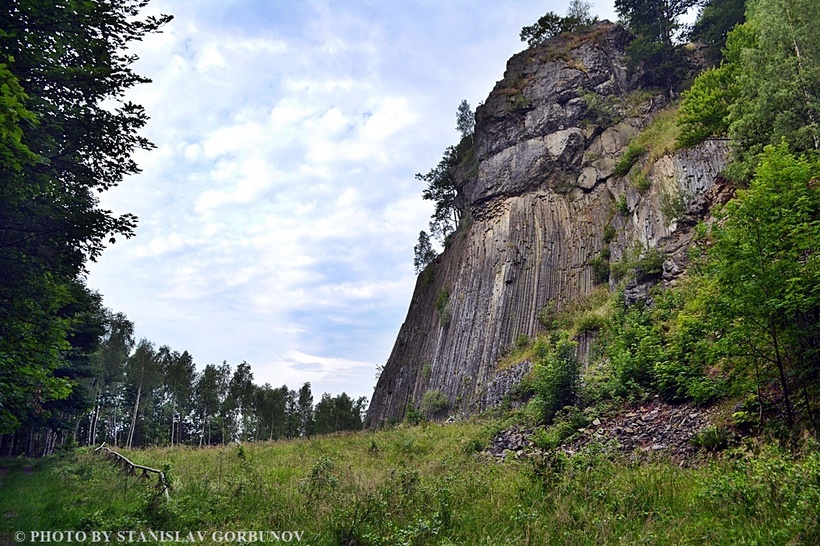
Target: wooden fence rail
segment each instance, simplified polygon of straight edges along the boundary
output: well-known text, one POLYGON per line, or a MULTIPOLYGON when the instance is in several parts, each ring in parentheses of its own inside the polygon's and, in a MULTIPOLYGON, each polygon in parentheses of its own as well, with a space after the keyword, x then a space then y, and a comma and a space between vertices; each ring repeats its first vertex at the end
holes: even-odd
POLYGON ((127 476, 138 476, 139 479, 148 479, 150 473, 155 473, 159 477, 156 486, 157 490, 161 488, 166 498, 170 501, 169 491, 170 485, 163 471, 134 463, 123 455, 105 446, 105 441, 100 446, 94 449, 94 453, 98 452, 102 453, 117 466, 121 467, 127 476), (138 475, 138 471, 142 471, 138 475))

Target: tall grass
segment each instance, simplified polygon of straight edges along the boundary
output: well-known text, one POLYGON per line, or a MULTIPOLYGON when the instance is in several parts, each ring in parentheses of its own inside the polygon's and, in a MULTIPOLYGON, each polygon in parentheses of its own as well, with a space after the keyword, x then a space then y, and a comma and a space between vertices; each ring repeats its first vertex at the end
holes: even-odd
POLYGON ((771 448, 753 457, 736 460, 720 459, 699 468, 683 468, 659 458, 641 463, 630 462, 598 446, 572 457, 552 453, 524 460, 509 457, 503 464, 477 452, 503 423, 492 420, 477 420, 449 425, 432 424, 303 440, 201 449, 179 447, 127 452, 132 461, 159 466, 168 465, 173 488, 170 502, 155 491, 152 484, 125 477, 106 460, 86 450, 42 461, 27 475, 18 461, 5 461, 0 494, 0 540, 9 540, 14 531, 51 530, 141 530, 206 531, 246 530, 303 531, 305 544, 645 544, 817 543, 820 536, 816 507, 820 501, 820 455, 814 452, 799 460, 771 448))

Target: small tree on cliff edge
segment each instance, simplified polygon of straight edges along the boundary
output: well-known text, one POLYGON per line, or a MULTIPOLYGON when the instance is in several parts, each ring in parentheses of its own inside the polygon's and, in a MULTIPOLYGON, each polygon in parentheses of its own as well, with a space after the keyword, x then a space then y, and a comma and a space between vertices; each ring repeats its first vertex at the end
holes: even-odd
POLYGON ((475 125, 475 115, 469 104, 466 100, 462 100, 457 111, 457 124, 456 129, 461 133, 462 138, 471 137, 473 136, 475 125))
POLYGON ((437 255, 431 244, 429 236, 424 230, 420 231, 418 241, 414 248, 414 266, 416 274, 418 274, 422 271, 435 259, 437 255))
POLYGON ((535 24, 523 27, 520 33, 520 39, 527 43, 529 47, 534 47, 542 44, 550 38, 566 32, 571 32, 591 25, 597 22, 598 18, 590 15, 591 3, 580 0, 572 0, 568 8, 567 14, 564 18, 552 11, 545 14, 535 24))

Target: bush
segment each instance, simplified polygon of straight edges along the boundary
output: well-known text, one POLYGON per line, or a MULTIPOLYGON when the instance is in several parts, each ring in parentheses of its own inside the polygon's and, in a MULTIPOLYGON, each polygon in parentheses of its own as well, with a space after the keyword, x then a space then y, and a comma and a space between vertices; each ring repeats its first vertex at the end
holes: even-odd
POLYGON ((593 276, 593 282, 596 284, 600 284, 608 282, 610 273, 610 261, 602 256, 598 256, 589 261, 592 268, 593 276))
POLYGON ((627 215, 630 211, 626 196, 625 194, 621 195, 616 205, 616 209, 620 214, 627 215))
POLYGON ((580 367, 575 355, 576 343, 570 340, 566 333, 562 333, 553 344, 545 349, 535 362, 532 374, 532 384, 535 394, 533 401, 534 406, 542 421, 551 422, 559 409, 572 404, 576 396, 580 378, 580 367))
POLYGON ((439 322, 442 327, 447 327, 450 323, 452 319, 452 310, 450 304, 450 293, 449 289, 445 287, 440 290, 436 296, 435 307, 439 315, 439 322))
POLYGON ((425 414, 429 416, 439 412, 445 410, 449 407, 449 400, 445 394, 439 390, 436 389, 425 392, 422 398, 420 405, 421 411, 425 414))
POLYGON ((631 169, 640 158, 647 153, 647 147, 633 143, 629 145, 621 158, 616 165, 613 174, 618 177, 627 175, 631 169))

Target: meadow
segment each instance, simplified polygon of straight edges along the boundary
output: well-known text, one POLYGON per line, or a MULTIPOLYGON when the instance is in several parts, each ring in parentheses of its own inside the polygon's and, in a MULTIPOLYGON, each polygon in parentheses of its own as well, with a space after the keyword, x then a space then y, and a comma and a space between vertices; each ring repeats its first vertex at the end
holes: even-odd
POLYGON ((0 464, 0 539, 11 544, 15 532, 50 530, 121 533, 125 531, 193 533, 268 532, 297 543, 322 545, 477 544, 820 544, 820 452, 809 444, 797 454, 752 439, 720 454, 702 457, 697 464, 681 466, 662 457, 632 460, 606 445, 595 445, 572 457, 554 451, 500 462, 482 452, 494 434, 508 423, 499 418, 478 418, 450 424, 401 425, 382 431, 338 434, 305 439, 204 448, 180 447, 123 451, 133 462, 166 470, 171 486, 170 501, 155 487, 156 479, 142 480, 126 475, 100 454, 84 447, 39 460, 5 459, 0 464))

